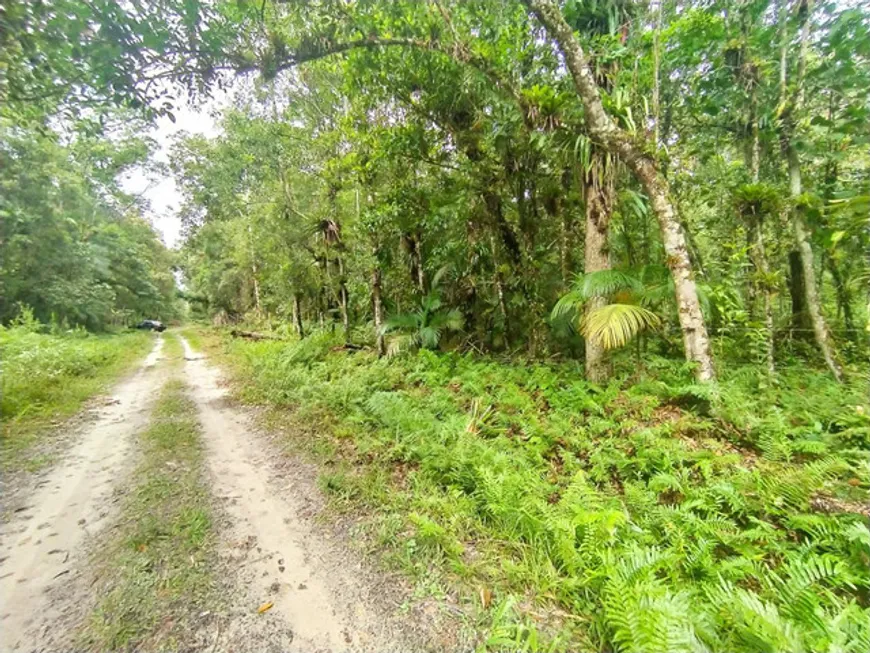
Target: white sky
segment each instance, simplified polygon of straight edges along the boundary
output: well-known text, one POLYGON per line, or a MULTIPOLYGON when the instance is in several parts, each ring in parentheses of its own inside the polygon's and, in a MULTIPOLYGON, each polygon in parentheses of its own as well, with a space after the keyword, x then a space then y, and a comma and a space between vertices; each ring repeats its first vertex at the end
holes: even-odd
MULTIPOLYGON (((173 247, 181 243, 181 222, 177 214, 182 201, 182 196, 169 171, 164 175, 137 168, 120 180, 124 190, 134 195, 140 195, 150 203, 150 210, 146 211, 146 215, 162 235, 166 246, 173 247)), ((166 116, 159 119, 151 134, 157 142, 157 149, 153 154, 152 159, 168 165, 170 148, 180 133, 199 134, 213 137, 219 133, 216 121, 219 111, 229 104, 229 97, 222 93, 201 107, 178 106, 174 112, 176 122, 172 123, 166 116)))

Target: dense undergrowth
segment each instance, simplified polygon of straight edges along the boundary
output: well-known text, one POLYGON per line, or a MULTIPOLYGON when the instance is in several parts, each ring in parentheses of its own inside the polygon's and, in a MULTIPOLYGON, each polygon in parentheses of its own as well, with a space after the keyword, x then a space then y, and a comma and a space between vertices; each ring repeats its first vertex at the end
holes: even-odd
POLYGON ((549 646, 569 650, 669 651, 870 651, 870 535, 867 528, 870 426, 863 386, 840 386, 816 369, 782 366, 778 384, 764 383, 752 367, 724 368, 718 390, 692 384, 689 372, 673 362, 655 358, 631 376, 600 387, 584 381, 577 365, 506 364, 494 359, 426 352, 380 361, 369 352, 348 353, 328 334, 317 334, 300 342, 228 342, 224 353, 236 371, 245 399, 296 409, 282 414, 325 465, 323 487, 343 502, 374 509, 379 541, 419 577, 438 576, 490 608, 488 646, 533 649, 549 646))
POLYGON ((2 426, 0 452, 4 466, 16 465, 26 458, 30 449, 53 420, 69 416, 79 410, 84 401, 100 391, 135 361, 147 353, 153 342, 151 334, 132 332, 119 334, 93 335, 81 330, 66 331, 55 334, 43 332, 38 324, 25 322, 9 328, 0 326, 0 359, 2 363, 2 395, 0 399, 0 422, 2 426))

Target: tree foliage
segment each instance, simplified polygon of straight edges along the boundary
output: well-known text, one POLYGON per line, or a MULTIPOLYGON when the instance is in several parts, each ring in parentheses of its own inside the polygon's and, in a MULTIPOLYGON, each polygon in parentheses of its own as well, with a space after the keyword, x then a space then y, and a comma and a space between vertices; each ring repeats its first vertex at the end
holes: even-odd
MULTIPOLYGON (((553 46, 521 4, 400 3, 329 13, 327 5, 303 16, 290 7, 265 3, 262 15, 242 12, 229 17, 250 29, 259 24, 271 36, 250 52, 266 73, 256 100, 242 102, 226 117, 223 136, 214 143, 190 141, 180 147, 175 164, 188 189, 191 273, 214 268, 202 290, 216 309, 238 317, 253 309, 255 285, 268 313, 283 315, 295 296, 305 319, 315 325, 350 318, 359 325, 372 321, 372 278, 377 278, 387 314, 405 313, 428 292, 427 277, 445 265, 456 271, 440 299, 461 313, 469 343, 496 351, 523 343, 532 353, 578 346, 544 319, 561 297, 575 301, 567 280, 582 269, 583 217, 595 193, 609 187, 607 249, 615 280, 623 269, 661 269, 672 264, 646 188, 614 162, 598 169, 587 128, 588 107, 578 101, 553 46), (341 243, 311 237, 325 219, 340 227, 341 243), (220 233, 228 247, 196 246, 220 233), (227 287, 239 290, 235 298, 220 295, 227 287)), ((821 274, 821 306, 846 361, 864 346, 858 325, 867 318, 855 284, 866 275, 865 227, 841 228, 845 196, 859 196, 867 174, 866 131, 854 118, 869 111, 859 89, 868 78, 866 59, 853 60, 842 48, 842 38, 867 39, 866 17, 859 10, 825 5, 810 16, 817 31, 802 79, 797 76, 800 6, 788 5, 783 19, 772 2, 721 2, 712 7, 629 9, 615 3, 565 6, 564 14, 592 55, 605 109, 620 127, 640 139, 657 130, 656 158, 680 210, 698 296, 718 348, 764 358, 764 342, 779 342, 780 356, 812 337, 799 273, 789 263, 794 246, 788 219, 787 163, 780 152, 783 98, 802 84, 805 100, 795 127, 809 191, 804 193, 815 263, 821 274), (771 322, 763 321, 762 293, 771 298, 771 322), (830 104, 834 93, 846 98, 844 106, 830 104), (760 250, 766 269, 757 271, 760 250)), ((643 308, 653 310, 664 323, 662 350, 676 349, 684 308, 673 281, 656 275, 657 282, 647 281, 643 308)), ((601 312, 635 326, 608 341, 615 346, 654 318, 636 308, 601 312)))
POLYGON ((177 314, 175 281, 172 273, 173 257, 158 238, 151 225, 138 215, 134 200, 119 190, 116 178, 148 155, 148 143, 126 131, 111 138, 102 134, 102 127, 81 120, 63 135, 49 129, 28 127, 0 118, 0 273, 4 281, 0 301, 0 321, 6 323, 28 306, 39 320, 100 330, 112 324, 124 324, 142 317, 174 318, 177 314))

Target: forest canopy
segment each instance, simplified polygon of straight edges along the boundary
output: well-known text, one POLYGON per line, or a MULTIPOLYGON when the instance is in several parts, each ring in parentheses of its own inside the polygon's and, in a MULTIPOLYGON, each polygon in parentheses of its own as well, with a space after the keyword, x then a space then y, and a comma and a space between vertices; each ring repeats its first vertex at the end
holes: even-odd
POLYGON ((144 160, 148 153, 148 143, 127 130, 125 134, 107 137, 105 128, 84 119, 73 124, 72 131, 61 135, 54 130, 15 122, 15 116, 0 115, 0 234, 2 290, 0 297, 0 321, 5 323, 29 312, 40 322, 102 330, 108 326, 128 324, 140 318, 158 316, 169 320, 178 314, 175 282, 172 271, 174 256, 161 241, 151 225, 139 215, 133 200, 116 183, 123 171, 144 160))
POLYGON ((309 325, 337 324, 354 340, 374 341, 380 351, 416 346, 573 355, 584 348, 588 376, 601 380, 609 374, 608 351, 635 339, 669 356, 682 349, 702 380, 714 377, 714 356, 756 361, 772 374, 778 359, 796 354, 824 362, 838 379, 844 364, 866 356, 868 265, 868 17, 859 7, 842 4, 739 2, 567 3, 559 14, 553 3, 317 3, 305 14, 282 2, 232 19, 249 29, 235 46, 248 64, 228 65, 261 70, 256 90, 225 114, 220 139, 192 138, 178 145, 172 162, 187 196, 185 262, 191 286, 211 312, 233 319, 271 315, 293 321, 301 335, 309 325))
POLYGON ((172 166, 184 183, 187 238, 184 257, 192 297, 209 312, 236 320, 252 313, 292 318, 301 335, 306 325, 340 324, 350 342, 361 328, 381 351, 415 345, 584 355, 590 378, 609 375, 609 351, 636 339, 669 355, 681 349, 701 381, 715 378, 714 355, 749 355, 773 373, 777 358, 796 352, 823 361, 835 377, 866 348, 867 258, 868 17, 860 3, 750 0, 642 3, 607 0, 592 2, 314 2, 237 2, 83 3, 60 1, 15 5, 6 12, 3 91, 9 116, 66 115, 70 106, 117 107, 170 116, 185 94, 201 100, 239 74, 253 73, 255 92, 241 94, 223 120, 223 136, 213 141, 195 137, 177 145, 172 166))

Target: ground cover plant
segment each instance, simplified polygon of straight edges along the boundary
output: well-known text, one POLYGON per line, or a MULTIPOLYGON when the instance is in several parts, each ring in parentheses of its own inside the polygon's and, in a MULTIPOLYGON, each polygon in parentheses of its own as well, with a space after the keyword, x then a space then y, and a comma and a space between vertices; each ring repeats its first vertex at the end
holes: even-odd
POLYGON ((839 386, 823 372, 783 366, 781 386, 768 385, 753 366, 735 368, 714 391, 693 381, 690 372, 671 361, 654 358, 644 369, 600 385, 582 380, 576 363, 547 365, 424 351, 383 360, 368 352, 347 353, 333 335, 322 332, 299 342, 228 342, 226 351, 248 400, 292 408, 294 428, 309 426, 298 439, 324 463, 323 488, 339 500, 379 510, 378 534, 418 576, 435 567, 476 601, 477 587, 495 595, 488 644, 532 648, 551 644, 566 650, 681 651, 863 651, 869 643, 870 537, 867 527, 870 423, 863 386, 839 386), (563 622, 544 637, 547 621, 563 622))
MULTIPOLYGON (((0 326, 0 359, 2 363, 2 397, 0 401, 0 423, 2 427, 0 449, 5 467, 24 464, 32 447, 52 424, 77 412, 85 401, 107 387, 153 346, 152 334, 137 332, 96 335, 79 330, 57 330, 52 334, 33 321, 24 320, 7 327, 0 326)), ((39 465, 39 459, 33 459, 28 465, 39 465)))

